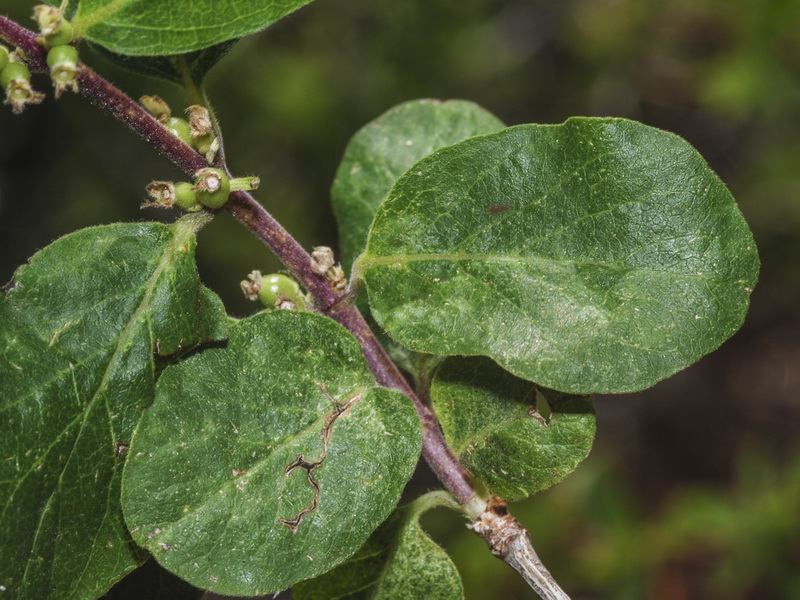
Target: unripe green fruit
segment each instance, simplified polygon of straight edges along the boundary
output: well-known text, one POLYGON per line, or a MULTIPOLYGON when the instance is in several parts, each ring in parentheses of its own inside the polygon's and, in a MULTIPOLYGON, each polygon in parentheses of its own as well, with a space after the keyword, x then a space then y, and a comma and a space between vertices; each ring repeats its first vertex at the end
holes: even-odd
POLYGON ((190 126, 187 120, 179 117, 170 117, 164 125, 171 133, 188 145, 193 146, 193 140, 191 137, 191 133, 190 126))
POLYGON ((215 138, 214 133, 208 133, 203 135, 192 137, 191 140, 190 145, 196 149, 200 154, 204 155, 208 153, 215 138))
POLYGON ((57 98, 64 89, 71 88, 77 91, 77 87, 75 83, 78 72, 78 53, 76 49, 69 45, 61 45, 52 47, 48 52, 47 57, 47 63, 51 70, 51 77, 56 86, 57 98))
POLYGON ((60 64, 66 64, 70 63, 76 66, 78 59, 78 54, 77 49, 72 46, 66 44, 53 46, 48 52, 47 57, 47 64, 51 69, 60 64))
POLYGON ((198 171, 195 175, 197 179, 193 189, 197 191, 197 198, 200 203, 205 206, 212 209, 221 208, 225 203, 230 193, 230 181, 225 172, 219 169, 211 168, 206 168, 198 171))
POLYGON ((52 47, 69 44, 73 39, 73 28, 70 22, 62 20, 57 30, 49 34, 45 35, 45 39, 52 47))
POLYGON ((183 209, 190 212, 195 212, 202 209, 202 207, 197 198, 197 192, 193 189, 193 185, 188 182, 179 182, 174 185, 175 195, 174 204, 183 209))
POLYGON ((7 90, 11 82, 17 80, 30 81, 31 73, 25 64, 18 62, 13 62, 6 65, 0 73, 0 86, 7 90))
POLYGON ((290 300, 301 307, 303 303, 300 288, 297 282, 284 274, 277 273, 263 276, 260 282, 260 288, 258 294, 259 299, 267 308, 271 308, 275 307, 280 295, 290 300))
POLYGON ((9 54, 8 50, 4 46, 0 45, 0 72, 9 64, 9 54))

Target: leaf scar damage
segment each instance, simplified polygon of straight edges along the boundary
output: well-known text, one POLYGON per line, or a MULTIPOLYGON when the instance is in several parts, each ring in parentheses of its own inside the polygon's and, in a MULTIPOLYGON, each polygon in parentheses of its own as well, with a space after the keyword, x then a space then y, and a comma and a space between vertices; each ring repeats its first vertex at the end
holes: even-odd
POLYGON ((509 203, 497 203, 493 204, 487 208, 487 214, 492 215, 500 214, 505 212, 510 209, 512 205, 509 203))
POLYGON ((122 441, 117 439, 114 444, 114 454, 116 459, 122 459, 128 451, 130 446, 129 442, 122 441))
POLYGON ((335 421, 346 413, 355 402, 361 399, 361 394, 356 394, 342 403, 331 396, 324 383, 317 382, 322 392, 333 403, 333 410, 326 415, 320 436, 323 447, 319 458, 315 461, 308 461, 302 453, 290 464, 284 470, 284 476, 288 476, 296 469, 302 469, 306 471, 307 480, 314 490, 314 494, 310 505, 300 510, 293 519, 280 518, 279 522, 295 533, 304 519, 305 515, 317 509, 320 492, 319 484, 314 477, 313 472, 317 467, 321 466, 327 456, 329 443, 335 421))

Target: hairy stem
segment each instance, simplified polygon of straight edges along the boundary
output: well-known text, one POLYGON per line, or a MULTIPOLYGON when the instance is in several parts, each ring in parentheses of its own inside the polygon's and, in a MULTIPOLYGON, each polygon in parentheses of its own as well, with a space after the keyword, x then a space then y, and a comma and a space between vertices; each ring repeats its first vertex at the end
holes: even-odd
POLYGON ((28 62, 29 68, 33 71, 47 71, 46 58, 46 53, 36 40, 36 34, 4 16, 0 14, 0 37, 23 53, 28 62))
MULTIPOLYGON (((399 390, 411 399, 416 408, 423 426, 423 456, 440 480, 458 502, 462 504, 472 520, 471 528, 485 539, 494 553, 516 569, 544 600, 568 600, 533 551, 526 531, 507 511, 503 502, 498 499, 488 501, 477 494, 468 474, 446 442, 437 418, 429 406, 420 399, 382 347, 351 299, 345 300, 343 293, 334 291, 327 278, 314 272, 310 255, 248 192, 238 191, 232 193, 225 208, 276 255, 311 294, 317 311, 334 319, 348 329, 361 345, 374 377, 380 385, 399 390)), ((197 170, 208 166, 205 158, 168 131, 138 103, 88 67, 81 64, 78 82, 80 93, 119 120, 192 177, 197 170)), ((31 71, 47 72, 46 51, 37 42, 35 33, 0 15, 0 37, 23 52, 31 71)))

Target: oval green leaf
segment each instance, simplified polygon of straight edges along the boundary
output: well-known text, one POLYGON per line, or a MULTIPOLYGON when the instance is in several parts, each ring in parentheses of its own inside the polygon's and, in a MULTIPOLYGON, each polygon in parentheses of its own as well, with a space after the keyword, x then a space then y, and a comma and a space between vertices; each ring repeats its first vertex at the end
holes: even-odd
POLYGON ((360 129, 349 142, 332 187, 332 204, 339 228, 341 262, 348 268, 365 249, 368 231, 378 207, 399 177, 417 161, 437 149, 477 135, 498 131, 504 127, 503 123, 487 111, 474 103, 458 100, 443 101, 423 99, 406 102, 391 109, 360 129))
POLYGON ((227 595, 259 595, 283 589, 303 579, 320 575, 353 554, 394 508, 415 467, 421 447, 420 421, 411 402, 397 391, 376 387, 359 345, 343 327, 320 315, 297 311, 276 311, 256 315, 231 326, 229 343, 223 348, 209 349, 165 370, 159 380, 156 401, 144 416, 134 436, 124 477, 122 499, 127 523, 135 540, 153 553, 164 567, 196 586, 227 595))
POLYGON ((447 441, 466 468, 493 493, 507 500, 520 500, 558 483, 571 473, 590 452, 595 434, 595 416, 589 396, 575 396, 540 388, 528 381, 515 377, 490 360, 481 357, 447 359, 437 372, 430 390, 431 399, 447 441))
POLYGON ((220 300, 200 284, 194 261, 195 231, 207 217, 192 215, 171 226, 156 223, 120 224, 86 229, 61 238, 32 257, 28 265, 20 267, 0 303, 0 401, 0 554, 0 580, 9 598, 95 599, 144 560, 144 553, 133 544, 123 520, 120 502, 120 483, 126 452, 142 408, 152 402, 160 363, 153 352, 165 355, 226 335, 226 318, 220 300))
POLYGON ((137 56, 163 56, 195 51, 261 30, 306 4, 312 0, 227 0, 223 2, 215 0, 87 0, 80 0, 72 21, 76 35, 107 48, 116 53, 137 56))
MULTIPOLYGON (((360 129, 349 142, 332 187, 332 203, 339 230, 341 262, 348 268, 365 249, 369 228, 379 206, 399 177, 417 161, 437 149, 477 135, 493 132, 503 128, 503 123, 490 113, 476 104, 460 100, 443 101, 431 99, 423 99, 406 102, 394 107, 360 129)), ((408 350, 393 341, 379 328, 374 328, 381 342, 398 365, 418 379, 426 379, 430 358, 408 350)), ((366 298, 362 293, 358 299, 358 307, 372 323, 366 298)))
POLYGON ((757 276, 758 258, 752 235, 729 192, 694 149, 679 137, 628 120, 576 118, 556 126, 524 125, 468 140, 436 151, 416 164, 399 180, 379 209, 358 267, 366 282, 372 314, 394 339, 413 351, 447 355, 487 355, 518 376, 570 393, 621 392, 643 389, 689 365, 716 348, 741 326, 757 276))
POLYGON ((331 571, 317 578, 294 586, 292 590, 294 600, 401 600, 421 598, 428 600, 462 600, 464 596, 461 579, 455 566, 447 553, 424 532, 419 523, 419 518, 423 512, 436 506, 449 505, 455 501, 441 499, 445 492, 432 492, 397 510, 391 516, 370 538, 355 555, 331 571))

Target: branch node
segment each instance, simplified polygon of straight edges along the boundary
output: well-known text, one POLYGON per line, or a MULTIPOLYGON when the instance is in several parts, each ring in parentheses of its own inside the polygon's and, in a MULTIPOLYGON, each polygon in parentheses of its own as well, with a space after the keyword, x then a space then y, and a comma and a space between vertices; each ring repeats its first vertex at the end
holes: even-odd
POLYGON ((522 526, 508 511, 506 502, 500 498, 492 496, 480 516, 467 526, 485 539, 493 554, 503 560, 518 572, 533 590, 544 600, 569 600, 568 596, 560 587, 542 563, 532 546, 529 534, 522 526))

